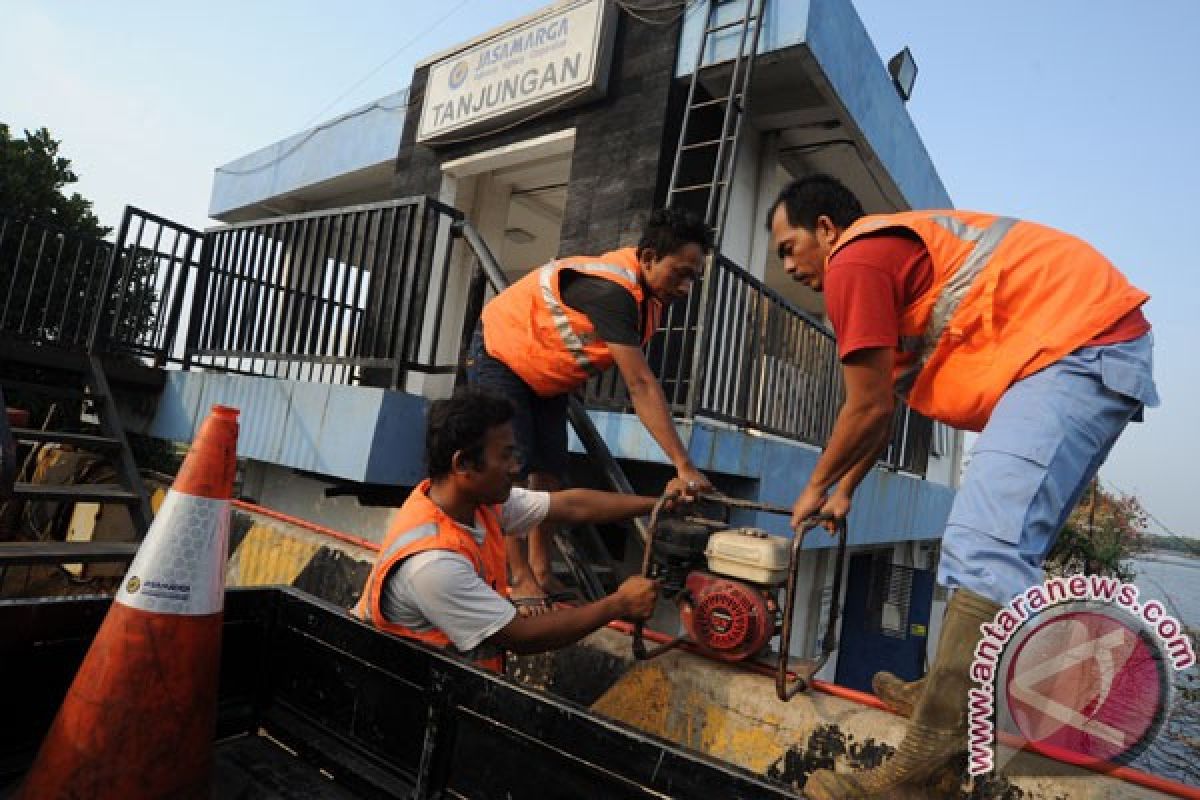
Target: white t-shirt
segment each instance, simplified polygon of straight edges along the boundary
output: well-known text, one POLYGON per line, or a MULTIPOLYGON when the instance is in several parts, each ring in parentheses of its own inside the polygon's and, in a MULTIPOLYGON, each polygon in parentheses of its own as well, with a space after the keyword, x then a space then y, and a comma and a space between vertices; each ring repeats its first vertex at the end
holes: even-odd
MULTIPOLYGON (((517 613, 513 605, 484 582, 468 559, 458 553, 442 550, 427 550, 407 558, 386 577, 380 605, 385 619, 417 631, 439 629, 447 635, 458 651, 468 654, 509 623, 517 613)), ((500 526, 507 535, 525 535, 545 519, 549 509, 550 493, 514 488, 500 510, 500 526)), ((477 514, 475 527, 464 527, 481 545, 486 531, 477 514)))

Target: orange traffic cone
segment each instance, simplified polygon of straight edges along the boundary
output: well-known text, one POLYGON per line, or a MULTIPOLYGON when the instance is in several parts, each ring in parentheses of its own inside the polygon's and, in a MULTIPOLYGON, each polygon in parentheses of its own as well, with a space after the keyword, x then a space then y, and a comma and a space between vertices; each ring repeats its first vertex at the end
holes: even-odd
POLYGON ((27 776, 20 797, 30 800, 113 798, 208 798, 210 789, 230 508, 238 427, 236 409, 215 406, 199 432, 75 678, 27 776))

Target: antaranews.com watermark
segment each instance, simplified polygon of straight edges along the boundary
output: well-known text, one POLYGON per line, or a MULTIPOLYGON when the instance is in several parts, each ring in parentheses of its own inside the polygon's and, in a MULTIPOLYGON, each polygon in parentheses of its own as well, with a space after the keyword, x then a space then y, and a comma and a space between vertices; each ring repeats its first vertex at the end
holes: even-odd
POLYGON ((1180 672, 1197 662, 1193 645, 1180 622, 1156 599, 1142 604, 1138 587, 1111 577, 1075 575, 1048 580, 1014 597, 982 630, 971 668, 968 713, 968 771, 975 776, 996 770, 997 724, 1013 740, 1037 750, 1065 750, 1083 758, 1120 762, 1131 759, 1154 737, 1164 721, 1172 684, 1166 667, 1180 672))

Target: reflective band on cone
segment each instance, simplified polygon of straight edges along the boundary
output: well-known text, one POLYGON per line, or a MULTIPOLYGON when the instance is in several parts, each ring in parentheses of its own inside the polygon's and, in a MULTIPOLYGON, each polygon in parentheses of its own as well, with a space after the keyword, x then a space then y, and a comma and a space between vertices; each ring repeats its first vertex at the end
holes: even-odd
POLYGON ((129 569, 117 595, 116 602, 145 611, 193 615, 213 614, 223 610, 224 570, 212 568, 214 564, 224 564, 227 559, 230 501, 190 496, 171 489, 167 495, 153 525, 129 569), (159 531, 159 520, 168 520, 162 527, 170 529, 159 531))
POLYGON ((237 436, 237 410, 216 406, 201 427, 167 499, 155 519, 27 775, 19 797, 29 800, 74 799, 209 798, 223 613, 224 576, 237 436))

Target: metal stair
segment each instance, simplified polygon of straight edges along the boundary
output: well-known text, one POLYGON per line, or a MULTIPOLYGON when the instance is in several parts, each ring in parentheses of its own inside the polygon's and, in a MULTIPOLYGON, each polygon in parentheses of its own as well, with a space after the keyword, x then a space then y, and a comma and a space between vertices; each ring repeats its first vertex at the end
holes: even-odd
MULTIPOLYGON (((46 484, 17 481, 13 486, 12 497, 33 502, 71 502, 118 503, 127 506, 138 540, 145 534, 152 518, 152 511, 115 403, 103 363, 97 355, 55 353, 49 348, 38 348, 44 350, 30 367, 55 378, 54 382, 37 382, 4 376, 0 378, 0 386, 10 393, 19 391, 23 396, 59 400, 81 400, 99 423, 99 433, 76 430, 15 427, 10 430, 15 442, 30 445, 62 444, 95 453, 108 461, 116 473, 118 483, 82 484, 46 484)), ((22 358, 22 367, 33 359, 22 358)), ((5 371, 11 376, 12 368, 5 371)))

